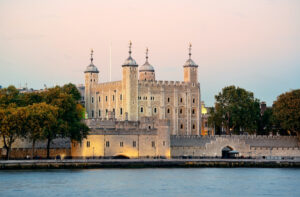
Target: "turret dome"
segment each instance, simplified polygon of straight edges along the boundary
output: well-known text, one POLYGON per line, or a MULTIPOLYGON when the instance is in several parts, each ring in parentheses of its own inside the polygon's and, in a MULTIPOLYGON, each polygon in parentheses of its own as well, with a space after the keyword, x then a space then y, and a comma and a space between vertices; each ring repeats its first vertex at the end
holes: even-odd
POLYGON ((87 66, 85 71, 83 72, 86 73, 99 73, 99 72, 97 68, 93 63, 93 50, 91 50, 91 58, 90 59, 91 61, 90 65, 87 66))
POLYGON ((132 54, 131 49, 132 43, 130 40, 129 45, 129 56, 125 61, 122 66, 122 67, 126 66, 130 66, 137 67, 138 66, 135 60, 131 57, 131 52, 132 54))
POLYGON ((139 72, 148 72, 146 71, 150 72, 154 72, 154 68, 148 61, 148 47, 146 50, 146 61, 143 65, 139 67, 139 72))

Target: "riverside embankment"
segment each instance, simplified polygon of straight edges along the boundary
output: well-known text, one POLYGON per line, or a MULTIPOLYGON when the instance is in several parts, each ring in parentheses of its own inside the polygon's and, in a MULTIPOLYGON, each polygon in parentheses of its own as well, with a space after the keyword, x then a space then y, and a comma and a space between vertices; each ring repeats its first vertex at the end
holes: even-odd
POLYGON ((205 167, 251 167, 274 168, 300 168, 300 160, 277 160, 255 159, 92 159, 88 160, 18 160, 0 161, 0 170, 17 169, 69 169, 76 168, 80 169, 89 168, 171 168, 182 168, 205 167))

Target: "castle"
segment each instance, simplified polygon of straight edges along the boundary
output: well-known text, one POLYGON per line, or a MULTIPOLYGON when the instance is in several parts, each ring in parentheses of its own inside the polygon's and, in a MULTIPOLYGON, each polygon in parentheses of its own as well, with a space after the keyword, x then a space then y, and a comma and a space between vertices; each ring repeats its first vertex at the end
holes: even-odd
POLYGON ((93 50, 91 53, 91 62, 84 72, 85 74, 85 106, 88 119, 107 119, 109 111, 113 113, 116 120, 122 121, 126 120, 131 121, 138 121, 145 117, 151 117, 155 119, 166 119, 170 121, 170 127, 171 135, 191 135, 195 136, 201 134, 201 103, 200 84, 198 81, 198 66, 191 58, 191 44, 189 47, 189 57, 183 66, 184 70, 184 81, 157 81, 155 77, 155 70, 148 60, 148 48, 146 52, 146 60, 144 64, 139 66, 131 55, 131 50, 132 44, 130 41, 129 48, 129 56, 122 65, 122 80, 118 81, 102 83, 98 83, 99 71, 93 62, 93 50))

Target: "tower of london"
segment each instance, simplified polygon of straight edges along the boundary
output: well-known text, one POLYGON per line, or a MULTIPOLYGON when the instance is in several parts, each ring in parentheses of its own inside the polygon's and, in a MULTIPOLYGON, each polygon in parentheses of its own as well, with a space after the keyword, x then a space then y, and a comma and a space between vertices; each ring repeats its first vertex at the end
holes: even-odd
POLYGON ((93 50, 91 53, 91 61, 84 72, 85 74, 85 106, 88 119, 108 119, 111 113, 116 120, 122 121, 126 120, 131 121, 138 121, 145 117, 150 117, 156 119, 166 119, 170 121, 170 135, 201 135, 201 101, 200 84, 198 81, 198 66, 191 58, 191 43, 189 46, 189 57, 183 65, 183 81, 165 81, 157 80, 155 76, 155 68, 150 63, 148 55, 148 48, 146 52, 145 64, 139 66, 132 56, 132 44, 130 41, 129 46, 129 53, 128 57, 121 66, 122 72, 122 80, 103 83, 98 83, 98 79, 101 75, 98 69, 94 64, 93 57, 93 50))

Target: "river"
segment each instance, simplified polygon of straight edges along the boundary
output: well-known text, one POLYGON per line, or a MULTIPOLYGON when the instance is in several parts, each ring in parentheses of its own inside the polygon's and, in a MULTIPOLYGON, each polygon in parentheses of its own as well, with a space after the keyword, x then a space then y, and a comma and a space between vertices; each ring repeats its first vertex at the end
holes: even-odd
POLYGON ((19 196, 45 196, 49 197, 60 196, 102 196, 109 196, 113 197, 128 196, 167 196, 171 197, 208 196, 215 196, 229 197, 240 196, 244 197, 251 196, 286 196, 290 197, 295 196, 300 196, 300 169, 286 168, 187 168, 152 168, 147 169, 106 169, 84 170, 32 170, 0 171, 0 197, 19 196))

